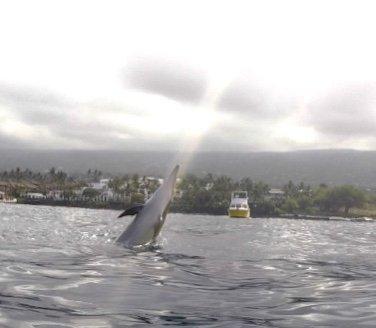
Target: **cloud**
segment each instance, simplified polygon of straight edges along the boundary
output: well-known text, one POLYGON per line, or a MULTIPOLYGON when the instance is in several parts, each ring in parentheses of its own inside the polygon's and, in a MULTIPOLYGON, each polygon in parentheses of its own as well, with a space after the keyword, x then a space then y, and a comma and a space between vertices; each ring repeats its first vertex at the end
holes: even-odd
POLYGON ((2 84, 0 87, 0 131, 1 143, 3 148, 22 148, 26 147, 37 148, 71 147, 72 148, 82 147, 86 148, 99 147, 110 147, 114 141, 114 133, 124 134, 124 129, 117 128, 107 122, 103 121, 98 114, 98 109, 89 107, 85 104, 75 102, 56 94, 51 93, 45 90, 13 86, 2 84))
POLYGON ((309 103, 305 110, 299 112, 296 100, 278 96, 277 92, 256 84, 235 82, 225 90, 219 101, 218 110, 205 112, 205 107, 201 104, 196 105, 177 101, 158 94, 128 90, 120 97, 115 100, 93 100, 89 102, 77 102, 62 96, 44 90, 4 85, 0 85, 0 130, 1 148, 88 149, 177 150, 188 140, 197 138, 200 150, 237 150, 241 151, 264 150, 281 150, 315 148, 354 148, 370 149, 374 148, 376 138, 375 127, 376 88, 371 85, 353 85, 334 90, 309 103))
POLYGON ((124 74, 127 85, 132 88, 151 93, 159 94, 178 101, 192 103, 198 103, 203 97, 206 90, 207 83, 205 74, 199 69, 184 63, 173 60, 150 58, 139 58, 132 61, 126 69, 124 74))
MULTIPOLYGON (((184 118, 192 119, 191 106, 184 106, 177 102, 161 96, 136 92, 129 92, 115 102, 99 100, 79 103, 39 89, 23 88, 16 88, 1 84, 0 89, 0 137, 5 136, 1 139, 3 147, 16 148, 28 147, 33 148, 61 148, 112 149, 137 149, 144 148, 157 150, 172 147, 176 148, 187 131, 187 126, 184 122, 184 118), (170 124, 169 119, 173 119, 176 124, 170 124), (180 110, 176 110, 180 105, 180 110)), ((194 130, 195 126, 188 129, 194 130)))
POLYGON ((274 125, 267 122, 260 121, 257 125, 248 120, 241 119, 237 116, 226 115, 223 119, 218 121, 214 128, 207 134, 203 135, 200 145, 200 150, 211 151, 239 151, 243 152, 252 151, 260 151, 271 148, 276 149, 280 144, 271 145, 271 136, 273 131, 274 125))
POLYGON ((247 118, 253 120, 263 120, 274 121, 294 110, 296 106, 296 100, 292 98, 288 98, 283 94, 274 90, 270 87, 264 86, 260 83, 256 83, 248 78, 241 78, 234 81, 225 89, 216 106, 221 110, 239 115, 243 118, 247 118))
POLYGON ((329 92, 325 95, 311 102, 308 106, 309 111, 308 116, 307 123, 312 125, 318 131, 325 135, 349 138, 368 137, 366 136, 376 137, 376 84, 353 84, 343 86, 329 92))
POLYGON ((265 110, 267 109, 267 104, 268 102, 266 92, 259 87, 257 87, 237 81, 230 84, 230 85, 224 92, 220 98, 218 105, 219 108, 231 111, 246 113, 257 116, 265 114, 265 110))
POLYGON ((18 85, 6 84, 2 83, 4 84, 0 84, 0 98, 7 101, 19 104, 25 104, 31 106, 36 104, 39 105, 43 104, 51 106, 58 105, 66 104, 67 103, 64 98, 48 92, 33 88, 23 87, 18 85))
POLYGON ((66 119, 66 113, 68 110, 73 108, 74 104, 70 102, 65 98, 44 90, 22 87, 6 84, 0 84, 0 104, 12 108, 14 114, 21 117, 23 121, 32 124, 46 125, 66 119))

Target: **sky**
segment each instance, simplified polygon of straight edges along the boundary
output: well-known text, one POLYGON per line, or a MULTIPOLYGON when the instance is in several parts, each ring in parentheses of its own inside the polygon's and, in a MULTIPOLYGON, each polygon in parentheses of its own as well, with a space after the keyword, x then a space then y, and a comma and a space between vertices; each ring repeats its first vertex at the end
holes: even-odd
POLYGON ((85 1, 32 1, 5 0, 0 3, 0 149, 89 149, 211 151, 290 151, 308 149, 351 149, 376 150, 376 44, 374 40, 376 3, 372 1, 304 1, 250 1, 191 0, 85 1))

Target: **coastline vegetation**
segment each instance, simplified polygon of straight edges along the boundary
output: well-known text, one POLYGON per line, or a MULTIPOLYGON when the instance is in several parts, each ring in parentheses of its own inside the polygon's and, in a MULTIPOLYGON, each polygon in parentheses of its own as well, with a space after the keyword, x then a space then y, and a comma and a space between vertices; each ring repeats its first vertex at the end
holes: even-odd
MULTIPOLYGON (((244 190, 248 192, 252 216, 277 216, 287 214, 318 215, 363 216, 376 217, 376 194, 352 185, 330 186, 322 184, 313 187, 302 182, 296 184, 290 181, 276 189, 261 181, 256 182, 248 177, 235 181, 227 176, 216 176, 210 173, 203 177, 189 174, 178 182, 174 199, 171 207, 171 211, 186 213, 202 213, 220 215, 226 214, 232 191, 237 190, 244 190)), ((0 191, 11 197, 17 198, 20 203, 40 204, 121 209, 126 207, 133 203, 142 203, 156 190, 161 182, 158 178, 134 175, 111 176, 107 179, 103 179, 103 172, 89 169, 85 174, 69 175, 61 170, 53 168, 46 172, 34 172, 28 169, 17 168, 13 170, 0 172, 0 191), (31 193, 40 196, 36 198, 30 197, 31 193), (103 185, 98 184, 101 179, 106 181, 103 185)))
POLYGON ((369 216, 376 217, 376 195, 368 191, 349 185, 336 186, 330 187, 322 183, 316 187, 312 187, 303 183, 295 184, 291 181, 282 186, 279 193, 273 194, 269 185, 263 182, 255 182, 248 178, 244 178, 239 181, 234 181, 225 176, 215 177, 209 173, 207 176, 201 179, 192 175, 185 177, 179 186, 182 194, 182 197, 176 199, 173 205, 173 209, 182 212, 199 213, 222 214, 226 214, 232 190, 247 190, 250 201, 251 212, 253 216, 278 216, 284 214, 329 215, 352 216, 369 216))

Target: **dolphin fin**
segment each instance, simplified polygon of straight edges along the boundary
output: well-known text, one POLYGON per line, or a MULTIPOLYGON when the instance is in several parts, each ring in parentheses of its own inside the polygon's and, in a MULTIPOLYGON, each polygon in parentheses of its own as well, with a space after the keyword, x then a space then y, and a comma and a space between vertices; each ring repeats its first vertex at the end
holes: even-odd
POLYGON ((144 206, 145 205, 140 204, 136 204, 127 209, 122 213, 118 216, 118 218, 123 217, 129 215, 134 215, 141 211, 144 206))

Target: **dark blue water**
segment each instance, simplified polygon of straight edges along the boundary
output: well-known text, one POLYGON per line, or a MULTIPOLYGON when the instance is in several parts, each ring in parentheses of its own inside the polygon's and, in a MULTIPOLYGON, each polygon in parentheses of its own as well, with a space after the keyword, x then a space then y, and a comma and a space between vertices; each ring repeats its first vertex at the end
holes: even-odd
POLYGON ((206 327, 376 327, 376 239, 374 222, 336 221, 314 221, 275 219, 230 219, 223 217, 173 214, 168 217, 162 235, 161 248, 152 251, 136 252, 125 249, 113 243, 114 239, 124 228, 130 219, 116 219, 117 211, 0 204, 0 327, 140 327, 150 324, 161 326, 200 325, 206 327))

